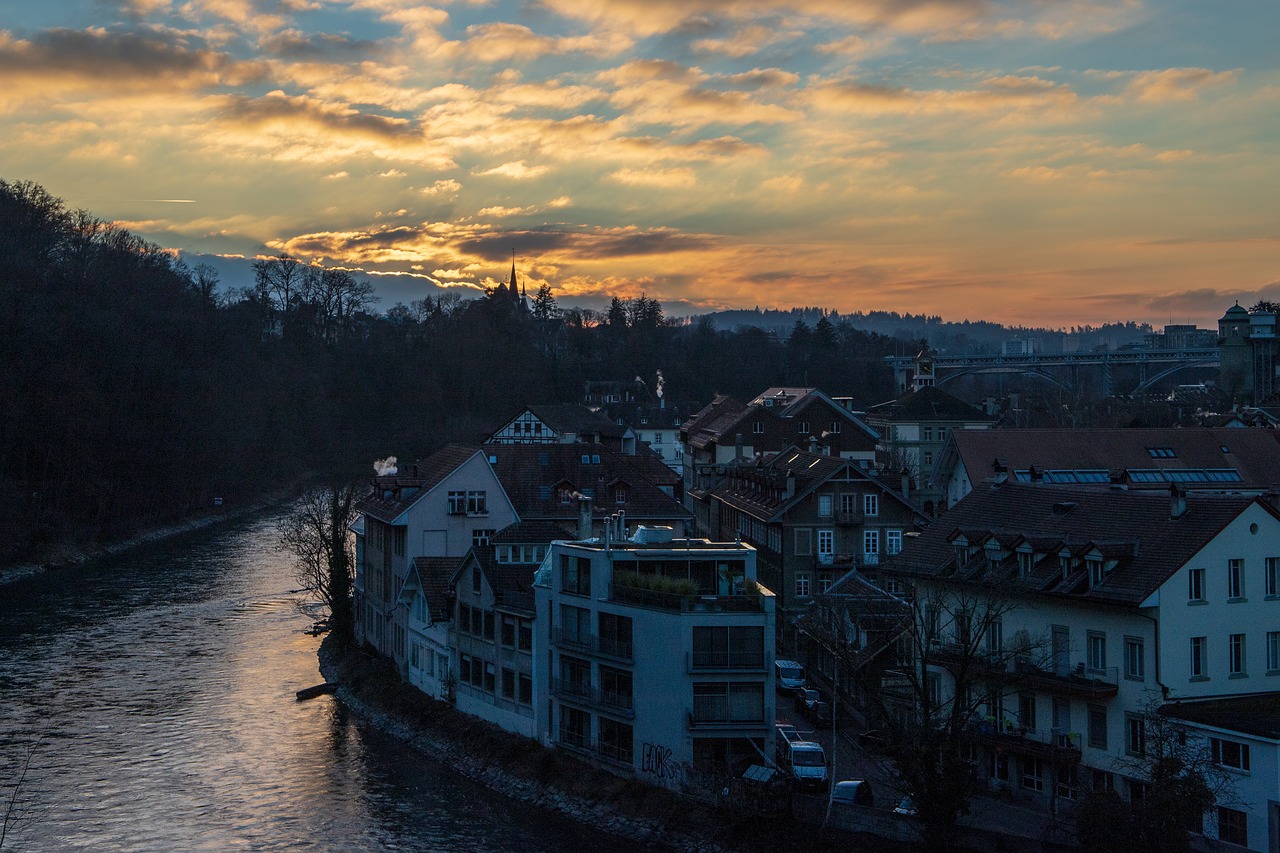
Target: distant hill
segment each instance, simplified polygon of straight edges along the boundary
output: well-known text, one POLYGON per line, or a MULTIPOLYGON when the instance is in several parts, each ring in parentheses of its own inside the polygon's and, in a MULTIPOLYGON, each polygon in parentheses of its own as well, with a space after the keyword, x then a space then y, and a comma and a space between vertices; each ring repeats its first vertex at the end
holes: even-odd
POLYGON ((1004 342, 1016 339, 1036 338, 1045 352, 1061 352, 1065 339, 1072 338, 1073 349, 1086 350, 1105 345, 1113 349, 1142 342, 1144 334, 1153 331, 1151 325, 1132 322, 1070 328, 1066 331, 1044 328, 1012 327, 985 321, 948 322, 937 316, 881 311, 845 313, 817 307, 799 307, 786 310, 762 309, 720 311, 705 315, 717 329, 733 331, 742 328, 753 327, 776 333, 784 340, 799 320, 812 328, 823 316, 833 323, 843 322, 858 330, 889 336, 912 344, 926 339, 932 347, 941 352, 998 352, 1004 342))

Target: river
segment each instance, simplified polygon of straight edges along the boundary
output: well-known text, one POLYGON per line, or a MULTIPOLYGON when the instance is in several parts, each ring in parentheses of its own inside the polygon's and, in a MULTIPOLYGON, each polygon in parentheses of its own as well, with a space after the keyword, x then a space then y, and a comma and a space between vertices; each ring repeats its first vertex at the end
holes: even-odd
POLYGON ((33 575, 0 586, 0 816, 10 814, 2 851, 492 851, 633 850, 637 848, 565 818, 511 801, 467 779, 358 720, 331 696, 296 703, 294 691, 318 682, 316 647, 287 558, 272 548, 279 516, 270 514, 191 534, 88 565, 33 575))

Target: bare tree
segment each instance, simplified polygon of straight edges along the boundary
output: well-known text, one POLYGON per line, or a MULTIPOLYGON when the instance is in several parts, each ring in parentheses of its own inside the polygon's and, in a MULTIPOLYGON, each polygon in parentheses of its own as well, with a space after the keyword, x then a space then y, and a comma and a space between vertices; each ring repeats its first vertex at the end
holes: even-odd
POLYGON ((354 618, 351 598, 353 581, 354 549, 348 528, 353 518, 353 505, 357 492, 355 484, 308 489, 283 522, 278 547, 294 555, 296 578, 311 595, 328 609, 330 630, 342 645, 349 645, 354 640, 354 618))
POLYGON ((867 702, 870 724, 884 731, 884 751, 906 790, 913 796, 923 830, 926 849, 948 850, 958 816, 968 813, 970 799, 980 788, 978 777, 968 749, 984 733, 1003 730, 1007 721, 1002 719, 1003 698, 1030 674, 1043 668, 1050 658, 1048 639, 1017 630, 1009 643, 1003 638, 1006 619, 1018 606, 994 585, 912 588, 906 597, 911 612, 898 638, 897 663, 886 668, 853 668, 867 702))
POLYGON ((27 745, 25 756, 22 760, 22 765, 14 782, 12 791, 4 805, 3 820, 0 824, 0 849, 3 849, 5 841, 11 827, 17 823, 20 817, 20 794, 30 767, 35 748, 35 742, 27 745))

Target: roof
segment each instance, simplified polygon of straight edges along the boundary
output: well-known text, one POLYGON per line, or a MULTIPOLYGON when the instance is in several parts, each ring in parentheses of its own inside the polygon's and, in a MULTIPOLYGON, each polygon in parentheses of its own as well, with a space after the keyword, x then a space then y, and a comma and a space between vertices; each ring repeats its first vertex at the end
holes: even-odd
MULTIPOLYGON (((1061 470, 1130 473, 1129 482, 1135 487, 1168 488, 1168 475, 1153 474, 1145 483, 1133 476, 1134 472, 1184 471, 1237 472, 1239 479, 1206 480, 1204 486, 1197 486, 1195 480, 1183 480, 1187 487, 1261 491, 1280 486, 1280 442, 1276 431, 1227 428, 1139 429, 1037 429, 953 430, 949 439, 974 484, 992 476, 994 463, 999 460, 1014 477, 1014 472, 1035 470, 1042 472, 1061 470)), ((1097 481, 1105 486, 1112 479, 1099 473, 1097 481)))
POLYGON ((523 521, 507 526, 489 538, 490 544, 548 544, 553 541, 574 536, 575 532, 558 523, 551 521, 536 520, 534 521, 523 521))
POLYGON ((894 400, 879 404, 868 409, 867 415, 869 419, 895 423, 902 422, 941 421, 991 422, 996 420, 970 404, 935 386, 926 386, 905 393, 894 400))
POLYGON ((370 492, 356 502, 355 508, 361 512, 387 522, 392 522, 419 499, 480 451, 474 446, 450 444, 420 462, 406 467, 404 472, 372 478, 370 492))
POLYGON ((1280 713, 1277 709, 1280 702, 1275 691, 1266 694, 1172 703, 1164 705, 1158 710, 1160 714, 1178 719, 1273 740, 1280 740, 1280 713))
POLYGON ((908 537, 901 553, 881 561, 884 571, 974 583, 999 583, 1008 587, 1099 602, 1134 606, 1144 601, 1232 521, 1253 504, 1259 504, 1278 519, 1277 511, 1260 498, 1235 495, 1186 495, 1185 513, 1171 518, 1171 497, 1167 494, 1110 489, 1052 488, 1007 482, 999 485, 981 485, 934 521, 918 536, 908 537), (1020 534, 1027 542, 1062 543, 1056 550, 1040 551, 1029 577, 1019 577, 1017 556, 1009 550, 994 570, 988 571, 987 554, 977 553, 963 561, 952 541, 962 535, 970 546, 1014 541, 1002 538, 1004 534, 1020 534), (1101 550, 1109 568, 1100 584, 1090 587, 1082 559, 1086 551, 1101 550), (1064 579, 1057 555, 1064 547, 1078 558, 1064 579))
POLYGON ((607 417, 580 404, 543 404, 528 405, 526 409, 558 434, 573 433, 580 435, 591 435, 598 434, 604 437, 620 438, 625 434, 625 429, 607 417))
POLYGON ((461 565, 463 558, 457 557, 418 557, 412 562, 421 583, 423 592, 426 598, 429 612, 434 621, 449 621, 452 617, 449 604, 449 596, 452 578, 461 565))
POLYGON ((899 492, 862 469, 853 461, 840 457, 806 452, 792 446, 763 462, 744 464, 727 468, 722 482, 710 491, 724 503, 767 521, 776 521, 797 504, 806 499, 821 485, 837 475, 844 474, 875 484, 884 492, 923 516, 922 512, 899 492), (793 481, 790 495, 787 494, 788 478, 793 481))
MULTIPOLYGON (((496 444, 484 446, 485 453, 505 492, 522 520, 560 520, 576 524, 578 513, 577 501, 562 503, 559 492, 562 486, 592 497, 595 514, 601 516, 623 509, 629 518, 665 520, 690 518, 692 514, 650 479, 650 464, 645 457, 620 454, 600 445, 579 443, 571 444, 550 443, 546 444, 496 444), (615 504, 610 486, 623 483, 628 490, 626 504, 615 504)), ((659 459, 659 465, 666 478, 675 473, 659 459)))
POLYGON ((523 564, 499 563, 496 558, 494 545, 474 546, 459 563, 450 578, 450 584, 456 584, 468 566, 478 566, 499 604, 515 605, 522 609, 532 609, 532 588, 538 564, 523 564))
POLYGON ((840 451, 873 450, 879 434, 863 420, 818 389, 773 387, 767 390, 745 405, 734 398, 721 396, 686 421, 683 430, 691 446, 701 449, 713 444, 723 444, 741 434, 745 443, 757 448, 780 449, 797 439, 796 425, 804 421, 811 421, 809 435, 840 451), (842 422, 857 429, 834 432, 826 429, 826 415, 820 423, 812 413, 817 406, 835 419, 836 430, 842 422), (761 421, 759 433, 751 427, 761 421))

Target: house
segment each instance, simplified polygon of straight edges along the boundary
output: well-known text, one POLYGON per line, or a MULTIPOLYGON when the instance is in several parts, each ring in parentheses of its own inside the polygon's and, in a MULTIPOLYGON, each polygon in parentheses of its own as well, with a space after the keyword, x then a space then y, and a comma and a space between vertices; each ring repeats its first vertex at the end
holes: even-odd
POLYGON ((560 523, 576 529, 579 517, 578 498, 584 496, 592 500, 599 526, 603 519, 620 512, 629 523, 674 527, 681 536, 687 528, 691 516, 675 495, 678 476, 653 454, 641 451, 631 455, 616 452, 601 444, 548 444, 488 444, 483 447, 484 456, 521 520, 560 523))
POLYGON ((1132 429, 1008 429, 951 431, 934 473, 935 485, 944 490, 946 505, 953 504, 986 479, 1002 475, 1017 482, 1106 487, 1114 483, 1133 489, 1166 490, 1175 482, 1191 491, 1259 494, 1280 486, 1280 443, 1274 430, 1224 428, 1132 429))
MULTIPOLYGON (((406 680, 427 695, 443 701, 453 701, 456 684, 456 667, 452 632, 454 595, 451 585, 463 558, 447 557, 415 557, 408 574, 397 596, 397 605, 403 604, 407 613, 408 657, 405 667, 406 680)), ((365 630, 365 639, 369 640, 370 631, 365 630)))
POLYGON ((685 466, 684 477, 686 501, 705 531, 711 531, 704 497, 721 481, 726 467, 795 445, 853 462, 866 470, 874 468, 878 433, 855 414, 818 389, 773 387, 745 404, 731 397, 720 396, 682 424, 681 431, 685 466))
POLYGON ((534 738, 533 679, 533 629, 536 615, 532 586, 534 574, 553 541, 571 536, 563 527, 543 522, 521 522, 498 532, 487 545, 474 546, 460 562, 449 582, 456 610, 452 643, 455 656, 456 690, 454 698, 456 708, 516 733, 534 738))
POLYGON ((894 400, 871 407, 866 411, 866 421, 880 436, 876 451, 878 468, 894 471, 907 470, 913 482, 917 484, 915 499, 931 517, 943 504, 944 490, 933 481, 933 470, 950 433, 963 430, 987 430, 993 425, 994 418, 932 384, 918 384, 894 400))
POLYGON ((534 682, 538 737, 548 746, 573 752, 615 772, 665 786, 703 785, 718 792, 732 776, 773 753, 775 688, 772 671, 774 656, 774 598, 755 582, 755 550, 746 544, 674 537, 670 529, 641 527, 628 539, 612 526, 599 538, 554 543, 534 585, 537 612, 548 616, 535 621, 534 682))
POLYGON ((485 444, 565 444, 586 443, 604 445, 617 452, 634 452, 635 433, 598 412, 577 404, 538 404, 526 406, 485 440, 485 444))
MULTIPOLYGON (((1228 700, 1276 702, 1280 626, 1280 512, 1264 498, 1250 495, 1188 494, 1175 484, 1169 493, 1102 488, 1054 487, 1011 481, 981 484, 879 567, 881 585, 896 584, 915 602, 929 667, 940 701, 973 703, 972 755, 982 779, 994 787, 1019 788, 1034 800, 1075 799, 1088 787, 1113 789, 1132 798, 1142 796, 1147 781, 1135 773, 1135 760, 1145 755, 1150 720, 1161 706, 1183 716, 1203 708, 1200 729, 1223 742, 1261 744, 1269 735, 1233 722, 1228 700), (954 691, 959 666, 983 659, 964 654, 979 649, 997 661, 980 670, 981 687, 961 696, 954 691), (993 605, 979 628, 966 601, 993 605)), ((1202 829, 1266 845, 1274 786, 1259 800, 1252 777, 1236 786, 1235 800, 1218 804, 1246 816, 1222 812, 1225 830, 1212 819, 1202 829)), ((1219 765, 1240 772, 1238 748, 1219 744, 1219 765)), ((1259 755, 1275 756, 1269 742, 1259 755)))
POLYGON ((358 559, 353 586, 357 638, 393 660, 403 673, 408 665, 408 611, 402 593, 415 557, 462 558, 474 545, 485 544, 494 533, 520 519, 484 454, 478 448, 449 445, 418 464, 372 479, 369 492, 356 503, 362 532, 357 532, 358 559))
POLYGON ((647 447, 676 473, 683 472, 684 446, 680 439, 680 428, 686 416, 686 410, 678 405, 667 405, 664 399, 654 403, 636 402, 616 402, 603 404, 600 411, 617 423, 626 427, 634 433, 638 446, 647 447))
POLYGON ((792 446, 764 461, 724 466, 721 483, 710 490, 703 501, 707 511, 703 527, 720 540, 736 536, 758 548, 761 579, 779 592, 781 609, 795 617, 813 596, 827 592, 835 582, 852 568, 876 566, 884 554, 895 554, 902 548, 904 536, 926 520, 921 510, 901 492, 902 481, 889 485, 862 468, 855 460, 804 451, 792 446))

